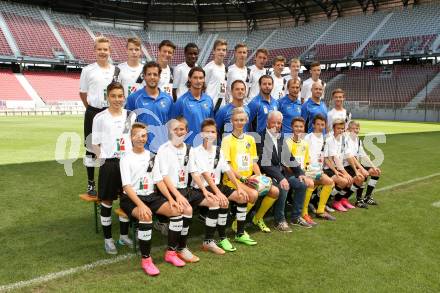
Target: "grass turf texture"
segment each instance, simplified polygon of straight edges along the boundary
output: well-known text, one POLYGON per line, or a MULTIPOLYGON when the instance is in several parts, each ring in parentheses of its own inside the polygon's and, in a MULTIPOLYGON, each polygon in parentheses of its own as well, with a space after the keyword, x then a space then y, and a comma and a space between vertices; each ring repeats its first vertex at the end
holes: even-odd
MULTIPOLYGON (((288 235, 275 232, 269 234, 253 233, 253 237, 260 243, 255 247, 238 246, 237 253, 218 256, 198 251, 200 241, 193 241, 190 246, 201 256, 201 263, 178 269, 162 262, 163 249, 156 249, 152 255, 162 272, 158 278, 149 278, 140 271, 138 257, 27 288, 22 291, 136 291, 148 289, 164 292, 207 291, 237 291, 241 288, 260 292, 286 291, 439 291, 438 277, 440 269, 436 261, 439 254, 440 227, 436 223, 440 210, 430 205, 439 199, 438 189, 440 176, 428 181, 423 181, 384 192, 376 196, 382 205, 367 211, 358 209, 343 215, 337 213, 337 223, 323 223, 313 230, 296 230, 288 235)), ((2 210, 2 220, 0 224, 0 240, 2 244, 0 259, 3 268, 0 272, 0 286, 79 266, 110 257, 104 254, 102 236, 94 233, 91 206, 78 200, 78 193, 84 190, 85 171, 79 159, 74 165, 74 177, 65 177, 63 166, 53 160, 56 139, 62 131, 82 131, 82 118, 67 117, 13 117, 1 118, 0 129, 4 139, 0 145, 0 178, 2 210)), ((385 176, 379 181, 378 188, 438 172, 440 132, 388 135, 386 144, 377 144, 386 153, 383 168, 385 176)), ((406 132, 404 130, 439 131, 439 125, 410 123, 380 122, 362 121, 362 131, 406 132)), ((153 247, 164 243, 164 238, 156 234, 153 238, 153 247)), ((121 248, 120 254, 131 252, 128 248, 121 248)), ((118 234, 118 224, 114 228, 114 239, 118 234)), ((200 234, 199 226, 193 234, 200 234)))

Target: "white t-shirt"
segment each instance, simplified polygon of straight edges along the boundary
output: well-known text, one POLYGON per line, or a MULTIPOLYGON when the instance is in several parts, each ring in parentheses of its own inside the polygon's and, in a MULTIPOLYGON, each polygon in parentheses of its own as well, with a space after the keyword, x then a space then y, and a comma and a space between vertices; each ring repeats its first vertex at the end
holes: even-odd
POLYGON ((328 112, 327 115, 327 127, 331 132, 333 128, 333 121, 335 121, 337 119, 342 119, 344 122, 345 120, 345 128, 347 129, 349 123, 351 119, 351 115, 350 112, 347 116, 347 112, 346 109, 339 111, 334 108, 328 112))
POLYGON ((138 79, 142 72, 143 66, 141 63, 136 67, 131 67, 126 63, 128 62, 125 62, 118 65, 120 69, 119 79, 122 84, 124 88, 125 97, 127 97, 132 93, 136 91, 142 87, 143 81, 143 79, 141 83, 135 83, 138 79))
POLYGON ((309 148, 310 164, 318 164, 322 166, 323 166, 324 160, 324 153, 323 149, 324 141, 324 136, 321 134, 310 133, 305 136, 304 140, 309 143, 309 148))
MULTIPOLYGON (((284 76, 285 81, 286 79, 285 86, 285 95, 289 94, 287 86, 288 81, 293 78, 292 77, 289 73, 288 75, 284 76)), ((298 95, 299 99, 301 96, 301 90, 298 95)), ((298 75, 297 79, 301 82, 301 79, 298 75)))
MULTIPOLYGON (((155 161, 155 165, 153 169, 153 179, 155 183, 162 181, 164 176, 169 176, 174 186, 179 189, 187 187, 189 170, 189 158, 190 157, 186 158, 187 147, 185 143, 181 148, 177 148, 169 141, 159 147, 156 157, 155 161)), ((189 157, 193 155, 193 148, 190 149, 189 157)))
POLYGON ((226 100, 226 83, 227 85, 226 76, 226 70, 224 64, 218 65, 213 61, 211 61, 203 68, 206 75, 205 79, 206 89, 206 94, 212 98, 214 106, 216 104, 219 97, 223 98, 221 106, 225 105, 225 104, 231 102, 228 100, 226 100))
POLYGON ((168 66, 164 69, 163 67, 162 69, 158 86, 161 90, 167 93, 171 96, 172 96, 173 82, 173 78, 170 67, 167 65, 168 66))
MULTIPOLYGON (((348 153, 347 154, 345 143, 346 145, 346 138, 344 134, 340 135, 338 139, 332 134, 326 138, 326 141, 324 149, 324 154, 325 158, 334 157, 333 162, 334 162, 335 166, 338 167, 335 160, 334 159, 336 159, 342 164, 345 157, 348 153)), ((324 169, 329 169, 329 167, 325 165, 324 169)))
POLYGON ((345 155, 343 164, 344 166, 348 166, 349 164, 346 158, 351 156, 356 158, 359 162, 362 157, 366 157, 367 155, 363 147, 362 141, 359 138, 359 137, 351 133, 346 133, 345 138, 346 136, 346 155, 345 155))
POLYGON ((80 93, 87 93, 87 101, 90 106, 97 108, 101 108, 108 107, 107 95, 106 91, 108 85, 112 82, 115 69, 115 65, 109 64, 108 68, 104 68, 100 67, 97 63, 93 63, 88 65, 82 69, 80 80, 80 93))
MULTIPOLYGON (((181 95, 182 95, 188 91, 188 87, 187 87, 186 83, 188 80, 188 74, 191 69, 192 68, 188 66, 186 62, 183 62, 175 67, 174 70, 174 75, 173 88, 176 89, 176 95, 178 99, 181 95)), ((198 66, 197 64, 194 66, 198 66)))
POLYGON ((263 69, 259 69, 254 65, 253 65, 249 67, 250 69, 249 89, 249 92, 248 97, 250 100, 252 99, 259 94, 260 91, 259 82, 260 77, 268 73, 268 69, 264 68, 263 69))
POLYGON ((285 96, 285 86, 287 82, 285 80, 282 76, 278 77, 277 77, 272 73, 271 75, 274 81, 273 86, 273 88, 271 94, 272 97, 277 100, 285 96))
MULTIPOLYGON (((219 146, 213 146, 210 151, 206 150, 202 144, 194 148, 193 156, 190 156, 189 169, 190 173, 196 172, 201 175, 206 172, 210 173, 212 178, 216 185, 220 184, 222 174, 230 170, 230 165, 225 161, 224 155, 222 151, 220 151, 217 165, 214 171, 214 168, 216 149, 219 146)), ((202 181, 205 187, 209 185, 202 176, 202 181)), ((197 184, 193 180, 191 184, 194 188, 198 188, 197 184)))
MULTIPOLYGON (((249 90, 249 85, 247 81, 248 77, 248 71, 246 66, 242 68, 237 67, 236 64, 234 64, 228 67, 227 80, 227 88, 228 96, 231 97, 231 87, 232 83, 236 80, 240 80, 244 81, 246 85, 246 98, 244 99, 244 103, 245 105, 249 103, 250 99, 248 97, 247 99, 247 94, 249 90)), ((229 98, 230 101, 233 98, 229 98)))
MULTIPOLYGON (((310 78, 304 81, 301 89, 301 93, 300 97, 304 99, 304 102, 311 98, 312 94, 311 89, 314 82, 312 79, 313 78, 310 78)), ((325 88, 326 86, 324 85, 322 94, 321 98, 322 100, 325 95, 325 88)), ((317 80, 320 81, 322 84, 322 80, 320 79, 317 80)))
POLYGON ((150 159, 151 156, 149 150, 144 150, 141 154, 135 153, 131 150, 126 153, 120 160, 120 170, 121 176, 122 186, 130 185, 135 191, 137 195, 144 196, 151 195, 154 191, 154 185, 152 171, 148 172, 149 169, 150 159))
POLYGON ((117 116, 112 116, 107 108, 95 116, 93 120, 92 133, 92 145, 100 145, 100 157, 104 159, 115 158, 121 158, 126 152, 131 150, 132 146, 130 138, 130 129, 136 118, 136 116, 134 112, 129 113, 132 115, 127 115, 127 110, 123 109, 121 115, 117 116))

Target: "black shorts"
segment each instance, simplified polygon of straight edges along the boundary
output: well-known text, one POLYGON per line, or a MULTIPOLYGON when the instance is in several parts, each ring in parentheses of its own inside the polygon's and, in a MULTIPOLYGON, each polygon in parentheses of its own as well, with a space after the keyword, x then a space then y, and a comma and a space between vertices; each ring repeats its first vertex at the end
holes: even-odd
POLYGON ((354 169, 350 166, 348 166, 344 167, 344 168, 349 175, 353 177, 357 176, 356 175, 356 173, 354 169))
MULTIPOLYGON (((105 110, 107 108, 101 108, 103 109, 93 107, 89 105, 86 109, 84 119, 84 146, 87 147, 87 140, 89 143, 90 147, 92 143, 92 139, 91 135, 88 140, 87 138, 92 132, 93 122, 94 117, 99 113, 105 110)), ((94 156, 94 154, 89 152, 87 152, 89 156, 90 154, 94 156)))
POLYGON ((103 165, 99 168, 98 185, 98 198, 101 200, 118 200, 118 195, 122 194, 122 186, 120 170, 119 163, 119 159, 115 158, 110 159, 106 159, 103 165))
POLYGON ((367 171, 369 171, 372 167, 362 165, 363 168, 367 171))
POLYGON ((221 184, 219 184, 218 187, 223 194, 228 198, 229 198, 232 193, 236 191, 236 190, 228 186, 221 184))
POLYGON ((336 174, 329 168, 330 169, 325 169, 323 170, 324 174, 325 174, 331 178, 336 174))
POLYGON ((200 190, 192 188, 184 188, 182 189, 178 189, 178 190, 188 201, 190 205, 194 208, 198 206, 204 200, 204 196, 200 190))
MULTIPOLYGON (((157 213, 157 211, 161 206, 167 202, 167 199, 163 196, 159 194, 155 193, 153 193, 147 196, 139 196, 143 203, 149 207, 153 213, 157 213)), ((132 214, 133 210, 137 207, 136 205, 127 195, 123 194, 120 199, 120 206, 123 211, 130 217, 131 220, 136 219, 132 214)))

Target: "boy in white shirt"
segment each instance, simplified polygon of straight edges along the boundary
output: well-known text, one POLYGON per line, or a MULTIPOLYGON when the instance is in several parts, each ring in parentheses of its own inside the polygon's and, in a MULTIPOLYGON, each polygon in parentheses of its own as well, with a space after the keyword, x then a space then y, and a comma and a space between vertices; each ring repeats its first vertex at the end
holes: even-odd
MULTIPOLYGON (((219 209, 219 202, 215 200, 212 193, 208 191, 201 182, 200 176, 197 171, 190 174, 191 167, 189 162, 193 160, 192 158, 194 151, 192 147, 183 142, 188 132, 187 120, 182 117, 177 117, 179 118, 170 120, 169 127, 170 140, 159 148, 156 159, 154 174, 154 180, 156 183, 163 180, 176 201, 183 211, 183 226, 177 250, 177 254, 182 261, 187 262, 198 262, 199 258, 190 251, 187 246, 187 242, 189 227, 192 221, 193 208, 201 205, 213 209, 219 209), (190 178, 199 186, 200 191, 190 187, 190 178)), ((209 226, 205 225, 205 231, 209 230, 209 226)))
POLYGON ((325 88, 326 84, 320 79, 321 69, 320 65, 321 66, 320 62, 316 61, 315 61, 311 63, 310 67, 310 71, 311 77, 303 82, 301 93, 301 97, 302 103, 306 102, 312 95, 312 87, 313 83, 318 82, 320 82, 322 86, 322 95, 320 96, 324 97, 325 95, 325 88))
POLYGON ((254 65, 249 67, 250 71, 249 78, 249 88, 248 99, 249 101, 259 94, 260 92, 259 80, 261 76, 266 75, 270 75, 269 70, 264 67, 267 62, 269 53, 267 49, 263 48, 259 48, 255 54, 254 65))
POLYGON ((330 110, 327 114, 327 123, 328 131, 331 132, 332 130, 333 121, 337 119, 341 119, 345 121, 346 125, 346 129, 351 119, 351 113, 347 111, 344 107, 345 93, 341 88, 336 88, 338 89, 333 90, 332 95, 333 102, 334 104, 334 108, 330 110))
MULTIPOLYGON (((109 254, 118 254, 112 237, 111 225, 112 223, 111 213, 113 201, 118 199, 118 195, 121 194, 122 188, 119 160, 127 151, 131 150, 130 136, 129 134, 131 126, 136 118, 134 113, 130 113, 123 108, 125 100, 123 87, 121 83, 116 82, 111 84, 107 87, 109 108, 97 114, 93 120, 92 141, 93 149, 97 158, 102 164, 99 169, 98 186, 99 189, 98 196, 101 203, 101 222, 105 239, 104 243, 105 251, 109 254)), ((118 243, 132 246, 133 242, 128 237, 128 219, 120 217, 120 239, 118 243)))
POLYGON ((273 65, 273 71, 271 75, 273 79, 273 88, 271 94, 272 97, 277 100, 281 99, 284 95, 287 81, 281 74, 284 69, 286 60, 283 56, 278 56, 274 58, 273 65))
POLYGON ((198 46, 194 43, 189 43, 184 47, 185 62, 178 65, 174 68, 173 94, 174 102, 182 95, 188 91, 187 83, 188 79, 188 74, 192 67, 198 66, 196 62, 197 62, 199 54, 199 50, 198 46))
POLYGON ((84 158, 84 164, 86 167, 88 180, 87 193, 91 196, 97 196, 94 177, 95 160, 95 156, 92 151, 92 125, 95 115, 104 110, 108 107, 107 94, 107 86, 113 81, 118 81, 119 69, 109 63, 109 59, 111 51, 110 40, 102 36, 95 38, 95 46, 96 62, 83 68, 80 78, 80 97, 86 109, 84 117, 84 140, 86 148, 86 155, 84 158))
POLYGON ((130 37, 127 41, 127 56, 128 54, 127 62, 122 63, 118 65, 120 72, 119 77, 120 81, 124 87, 124 92, 126 97, 133 93, 142 87, 143 79, 142 72, 143 66, 141 62, 141 40, 136 37, 130 37))
POLYGON ((173 68, 169 66, 174 55, 176 47, 174 43, 169 40, 163 40, 158 47, 159 51, 158 53, 157 62, 161 67, 161 71, 160 80, 158 86, 160 90, 165 92, 171 96, 172 96, 172 93, 174 77, 173 68))
POLYGON ((120 165, 121 179, 124 192, 120 200, 120 206, 131 219, 136 219, 139 223, 137 237, 139 241, 139 247, 141 254, 141 266, 145 273, 151 276, 159 275, 159 270, 155 265, 150 255, 151 248, 152 222, 153 213, 163 215, 170 219, 168 238, 168 248, 165 254, 165 261, 179 267, 186 265, 176 254, 176 250, 181 233, 183 220, 181 211, 178 205, 167 189, 165 184, 162 180, 156 184, 161 194, 158 193, 153 182, 153 170, 155 159, 154 155, 144 148, 147 138, 147 125, 140 123, 133 123, 131 130, 131 140, 133 147, 132 151, 128 152, 121 158, 120 165))
MULTIPOLYGON (((366 204, 371 205, 377 205, 376 200, 372 196, 373 191, 381 175, 381 169, 375 166, 365 151, 362 142, 358 136, 360 131, 360 125, 358 121, 351 120, 348 124, 348 140, 347 138, 348 145, 354 157, 354 162, 359 172, 364 176, 365 180, 363 185, 357 190, 356 199, 356 206, 366 208, 366 204), (370 178, 368 182, 366 193, 364 198, 362 198, 365 183, 369 176, 370 178)), ((348 173, 354 174, 355 173, 352 167, 348 166, 346 169, 348 173)))
POLYGON ((226 92, 227 74, 227 70, 224 63, 224 59, 227 53, 227 44, 226 40, 219 39, 214 42, 213 51, 214 56, 212 61, 205 65, 204 70, 206 74, 205 82, 206 86, 206 93, 213 99, 214 109, 214 113, 216 113, 220 107, 228 103, 226 92))
POLYGON ((231 87, 232 83, 236 80, 241 80, 246 83, 246 97, 244 104, 248 103, 250 99, 248 97, 249 90, 250 68, 246 67, 246 63, 248 52, 248 48, 246 44, 242 43, 237 43, 234 48, 234 55, 235 63, 228 67, 227 74, 227 90, 228 96, 231 96, 231 87))

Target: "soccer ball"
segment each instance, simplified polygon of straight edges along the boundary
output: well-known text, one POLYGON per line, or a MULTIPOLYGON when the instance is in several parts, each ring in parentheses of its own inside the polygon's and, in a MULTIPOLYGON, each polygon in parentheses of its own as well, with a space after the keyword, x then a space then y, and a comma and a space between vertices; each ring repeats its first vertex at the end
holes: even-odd
POLYGON ((305 172, 306 176, 313 179, 314 180, 318 180, 321 178, 322 174, 322 170, 321 165, 317 163, 313 163, 313 164, 308 165, 305 172))
POLYGON ((258 192, 259 196, 263 196, 267 194, 272 186, 272 182, 271 178, 268 177, 263 175, 253 175, 247 179, 247 183, 246 184, 250 187, 254 189, 258 192))

